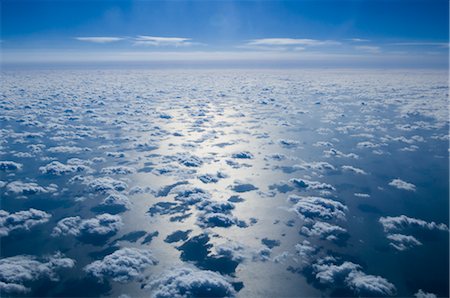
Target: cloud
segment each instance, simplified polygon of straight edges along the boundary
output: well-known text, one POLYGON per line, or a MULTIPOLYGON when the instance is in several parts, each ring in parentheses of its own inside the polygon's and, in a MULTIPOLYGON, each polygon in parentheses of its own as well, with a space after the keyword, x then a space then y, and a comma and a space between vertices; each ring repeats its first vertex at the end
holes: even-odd
POLYGON ((119 41, 124 40, 124 38, 118 37, 75 37, 76 40, 87 42, 98 43, 110 43, 119 41))
POLYGON ((343 171, 347 172, 351 172, 355 174, 366 175, 368 174, 363 170, 349 165, 344 165, 341 167, 343 171))
POLYGON ((251 46, 313 46, 334 45, 340 45, 341 43, 336 41, 330 40, 303 39, 289 38, 264 38, 262 39, 253 39, 246 43, 246 45, 251 46))
POLYGON ((188 268, 178 268, 166 272, 166 273, 158 277, 144 287, 152 290, 152 297, 160 298, 183 297, 234 297, 236 292, 231 283, 223 276, 215 272, 207 270, 199 270, 188 268))
POLYGON ((65 258, 62 254, 57 253, 52 256, 40 258, 28 255, 21 255, 0 259, 0 291, 6 293, 22 293, 20 294, 31 292, 28 284, 43 278, 47 278, 53 281, 58 281, 59 278, 56 271, 65 268, 71 268, 75 265, 75 261, 69 258, 65 258))
POLYGON ((21 163, 17 163, 12 161, 0 161, 0 171, 14 171, 22 169, 22 165, 23 166, 21 163))
POLYGON ((0 236, 7 236, 10 232, 15 231, 24 230, 28 231, 34 226, 48 222, 51 216, 52 215, 43 211, 30 208, 32 209, 11 213, 0 209, 0 236))
POLYGON ((20 195, 31 195, 49 193, 56 192, 58 187, 54 184, 50 184, 48 187, 44 187, 37 184, 38 183, 30 182, 14 181, 7 184, 6 189, 9 194, 20 195))
POLYGON ((443 42, 399 42, 397 43, 392 43, 389 45, 400 46, 432 46, 445 47, 449 47, 449 43, 443 42))
POLYGON ((56 147, 51 147, 47 149, 48 152, 53 153, 66 153, 75 154, 88 151, 92 151, 91 150, 90 148, 84 148, 73 146, 58 146, 56 147))
POLYGON ((422 243, 414 237, 409 235, 397 234, 390 234, 386 236, 390 241, 391 239, 390 245, 396 249, 400 251, 403 251, 416 246, 422 245, 422 243))
POLYGON ((422 289, 419 289, 417 293, 416 293, 413 295, 417 298, 436 298, 437 296, 435 294, 431 293, 424 292, 422 289))
POLYGON ((381 52, 381 48, 378 46, 355 46, 354 48, 359 51, 363 51, 365 52, 374 54, 379 53, 381 52))
POLYGON ((46 174, 60 176, 66 174, 81 172, 83 171, 88 172, 93 172, 92 168, 89 167, 85 165, 79 164, 63 164, 58 161, 54 161, 44 166, 38 167, 41 172, 41 173, 46 174))
POLYGON ((325 220, 338 219, 345 219, 345 213, 348 209, 345 205, 337 201, 320 197, 302 197, 293 195, 289 197, 289 201, 296 202, 291 209, 297 213, 301 218, 308 220, 316 218, 325 220))
POLYGON ((125 182, 108 177, 103 177, 95 178, 92 176, 81 176, 77 175, 68 181, 72 183, 76 182, 80 182, 83 184, 88 186, 89 190, 93 192, 106 193, 117 191, 124 191, 129 186, 125 182))
POLYGON ((302 227, 300 232, 305 235, 310 236, 317 236, 325 240, 341 243, 347 239, 348 235, 347 230, 339 226, 330 224, 325 222, 317 221, 311 227, 305 226, 302 227))
POLYGON ((132 174, 136 172, 136 169, 131 167, 125 166, 111 166, 109 167, 103 168, 101 171, 102 174, 117 175, 125 175, 132 174))
POLYGON ((297 178, 293 178, 288 181, 298 188, 302 189, 315 190, 325 190, 334 191, 335 189, 332 185, 315 181, 311 181, 303 179, 297 178))
POLYGON ((429 230, 433 230, 448 231, 448 226, 442 223, 440 224, 433 222, 427 222, 423 220, 409 217, 405 215, 401 215, 396 217, 381 217, 379 220, 383 227, 385 232, 401 231, 405 229, 416 228, 429 230))
POLYGON ((107 278, 110 278, 115 281, 123 283, 129 282, 142 275, 143 271, 150 265, 156 265, 157 261, 150 250, 146 250, 134 248, 122 248, 109 255, 105 256, 102 260, 95 261, 84 268, 87 273, 103 281, 107 278))
POLYGON ((56 237, 66 235, 70 235, 78 237, 89 242, 97 237, 98 240, 104 240, 103 238, 111 236, 117 233, 117 231, 121 228, 123 224, 120 216, 105 213, 95 216, 97 217, 82 220, 79 216, 62 218, 57 224, 53 230, 51 236, 56 237))
POLYGON ((173 46, 177 47, 184 46, 190 46, 198 43, 195 43, 191 42, 192 38, 174 37, 162 37, 148 36, 140 35, 133 39, 135 40, 134 44, 137 45, 161 46, 173 46))
POLYGON ((312 265, 315 276, 320 283, 332 286, 339 286, 337 285, 345 286, 352 290, 359 295, 366 296, 391 296, 395 294, 396 290, 395 286, 385 279, 379 276, 369 275, 360 270, 362 266, 346 261, 338 265, 333 257, 329 257, 321 259, 316 263, 312 265))
POLYGON ((391 186, 395 187, 399 189, 410 191, 414 191, 416 190, 416 186, 414 184, 410 183, 407 182, 400 179, 394 179, 388 184, 391 186))

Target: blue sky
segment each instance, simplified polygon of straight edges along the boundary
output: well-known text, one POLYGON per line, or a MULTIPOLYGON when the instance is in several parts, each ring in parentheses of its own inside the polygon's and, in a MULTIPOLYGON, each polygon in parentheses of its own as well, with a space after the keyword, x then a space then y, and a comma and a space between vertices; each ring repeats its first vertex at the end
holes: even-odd
POLYGON ((448 2, 444 0, 415 0, 293 1, 86 1, 43 1, 1 0, 2 62, 28 62, 159 61, 252 61, 256 64, 269 61, 291 63, 328 66, 365 65, 374 66, 397 65, 401 67, 446 67, 448 59, 448 2))

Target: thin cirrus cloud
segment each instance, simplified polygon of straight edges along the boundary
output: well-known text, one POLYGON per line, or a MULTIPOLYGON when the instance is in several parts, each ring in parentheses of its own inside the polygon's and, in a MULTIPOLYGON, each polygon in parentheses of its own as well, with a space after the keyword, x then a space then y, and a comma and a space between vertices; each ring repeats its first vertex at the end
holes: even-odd
POLYGON ((134 38, 134 45, 139 45, 160 46, 173 46, 177 47, 182 46, 190 46, 198 43, 191 42, 192 38, 176 37, 165 37, 145 36, 141 35, 134 38))
POLYGON ((121 37, 107 37, 103 36, 101 37, 76 37, 75 39, 79 41, 89 42, 96 43, 108 43, 120 41, 125 39, 121 37))
POLYGON ((104 36, 90 37, 76 37, 75 39, 79 41, 95 43, 103 44, 106 43, 110 43, 125 40, 133 41, 133 45, 158 46, 175 46, 173 47, 186 46, 196 45, 200 43, 192 42, 192 38, 176 37, 161 37, 140 35, 135 37, 114 37, 110 36, 108 37, 104 36))
POLYGON ((374 54, 379 53, 381 52, 381 48, 377 46, 355 46, 354 48, 359 51, 361 51, 374 54))
POLYGON ((247 46, 311 46, 334 45, 340 45, 341 43, 337 41, 331 40, 324 40, 308 39, 286 38, 264 38, 262 39, 253 39, 246 43, 247 46))

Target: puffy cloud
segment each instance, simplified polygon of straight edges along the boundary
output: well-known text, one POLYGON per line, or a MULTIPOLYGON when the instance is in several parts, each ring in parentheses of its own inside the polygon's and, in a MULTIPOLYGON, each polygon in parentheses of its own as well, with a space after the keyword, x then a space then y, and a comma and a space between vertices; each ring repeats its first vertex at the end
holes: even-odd
POLYGON ((77 175, 70 180, 71 183, 77 182, 81 182, 83 184, 88 186, 90 190, 94 192, 107 193, 117 191, 123 191, 129 186, 125 182, 108 177, 103 177, 95 178, 91 176, 81 176, 77 175))
POLYGON ((115 193, 110 194, 101 202, 97 208, 97 209, 105 211, 110 211, 114 213, 118 212, 122 212, 129 209, 131 207, 131 203, 128 197, 122 194, 113 192, 115 193))
POLYGON ((395 294, 396 290, 395 286, 383 277, 371 275, 368 275, 361 271, 356 270, 351 272, 346 279, 346 284, 359 295, 366 296, 391 296, 395 294))
POLYGON ((15 181, 8 183, 6 186, 6 190, 9 194, 22 195, 32 195, 39 194, 56 192, 57 190, 57 185, 53 184, 48 185, 50 186, 44 187, 37 184, 38 183, 30 182, 15 181))
POLYGON ((72 146, 59 146, 55 147, 51 147, 47 149, 48 152, 53 153, 60 153, 75 154, 80 153, 84 151, 91 151, 91 149, 72 146))
POLYGON ((11 161, 0 161, 0 171, 14 171, 22 169, 23 164, 15 162, 11 161))
POLYGON ((288 181, 298 188, 312 190, 333 190, 334 192, 335 188, 332 185, 315 181, 311 181, 303 179, 295 178, 293 178, 288 181))
POLYGON ((102 174, 115 175, 123 175, 132 174, 136 172, 136 169, 131 167, 125 166, 110 166, 112 167, 107 167, 102 169, 101 172, 102 174))
POLYGON ((121 227, 123 224, 120 216, 104 213, 106 214, 101 214, 93 218, 82 220, 79 216, 71 217, 64 218, 59 221, 53 230, 52 236, 70 235, 79 237, 83 238, 86 237, 106 237, 114 235, 121 227))
POLYGON ((316 218, 325 220, 338 219, 345 219, 345 213, 348 209, 345 205, 337 201, 320 197, 312 197, 294 196, 294 195, 289 197, 289 200, 295 203, 291 210, 295 211, 301 218, 306 219, 314 219, 316 218))
POLYGON ((51 216, 50 214, 43 211, 30 208, 32 209, 11 213, 0 209, 0 236, 7 236, 10 232, 15 231, 25 230, 27 231, 34 227, 34 226, 48 222, 51 216))
POLYGON ((416 186, 414 184, 410 183, 407 182, 400 179, 394 179, 388 184, 391 186, 395 187, 399 189, 410 191, 414 191, 416 190, 416 186))
POLYGON ((417 298, 436 298, 437 296, 435 294, 431 293, 424 292, 422 289, 419 289, 417 293, 416 293, 413 295, 417 298))
POLYGON ((197 270, 189 268, 178 268, 167 272, 146 285, 145 288, 153 289, 152 296, 156 298, 189 297, 234 297, 236 292, 231 283, 223 276, 215 272, 207 270, 197 270))
POLYGON ((321 221, 317 221, 311 227, 305 226, 301 227, 301 233, 308 236, 317 236, 328 241, 339 242, 345 241, 348 237, 347 230, 339 226, 334 225, 321 221))
POLYGON ((134 248, 122 248, 109 255, 105 256, 102 260, 95 261, 84 268, 85 271, 98 279, 103 280, 110 278, 115 281, 123 283, 129 282, 142 275, 143 272, 148 266, 157 264, 157 261, 150 250, 146 250, 134 248))
POLYGON ((332 286, 338 285, 347 287, 355 292, 356 294, 364 296, 391 296, 395 294, 396 290, 395 286, 384 278, 379 276, 369 275, 361 271, 361 266, 347 261, 337 264, 335 259, 331 257, 327 257, 319 260, 318 262, 312 265, 313 271, 317 280, 321 283, 332 286))
POLYGON ((30 291, 28 284, 43 278, 47 278, 53 281, 58 281, 59 279, 57 271, 64 268, 71 268, 75 265, 75 261, 69 258, 65 258, 62 254, 56 253, 55 255, 47 257, 39 258, 28 255, 21 255, 0 259, 0 291, 9 294, 14 293, 18 293, 22 294, 30 291))
POLYGON ((341 167, 343 171, 348 172, 350 172, 356 174, 366 175, 367 173, 363 170, 352 166, 346 165, 345 165, 341 167))
POLYGON ((357 154, 351 153, 346 154, 336 149, 332 148, 328 150, 325 150, 324 153, 327 158, 328 157, 346 158, 350 158, 357 159, 360 157, 357 154))
POLYGON ((415 229, 419 228, 420 229, 435 230, 448 231, 448 226, 442 223, 438 224, 434 222, 429 222, 419 219, 409 217, 405 215, 400 215, 402 216, 390 217, 391 216, 385 217, 381 217, 379 220, 383 227, 385 232, 401 231, 402 230, 411 228, 415 229))
POLYGON ((303 267, 310 266, 314 259, 319 249, 316 247, 312 246, 310 242, 307 240, 303 240, 302 243, 299 243, 295 245, 295 249, 297 254, 300 258, 300 263, 301 263, 303 267))
POLYGON ((413 247, 416 246, 422 245, 422 243, 414 237, 409 235, 397 234, 390 234, 386 236, 391 242, 389 244, 399 251, 403 251, 413 247))
POLYGON ((63 164, 57 161, 54 161, 44 166, 42 166, 38 169, 44 174, 56 175, 58 176, 71 173, 75 173, 84 171, 89 172, 93 171, 92 170, 91 168, 85 165, 79 164, 63 164))

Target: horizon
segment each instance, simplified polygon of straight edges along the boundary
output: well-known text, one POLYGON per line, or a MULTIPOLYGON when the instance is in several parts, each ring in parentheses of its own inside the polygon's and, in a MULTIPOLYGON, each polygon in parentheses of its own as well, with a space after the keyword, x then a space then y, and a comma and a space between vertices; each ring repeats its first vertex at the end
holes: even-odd
POLYGON ((16 65, 67 65, 81 63, 113 64, 144 63, 183 67, 222 67, 228 64, 240 68, 251 67, 269 67, 353 68, 447 68, 449 42, 448 33, 448 2, 440 0, 424 1, 378 1, 364 0, 342 1, 126 1, 15 1, 7 0, 1 2, 1 66, 16 65))

